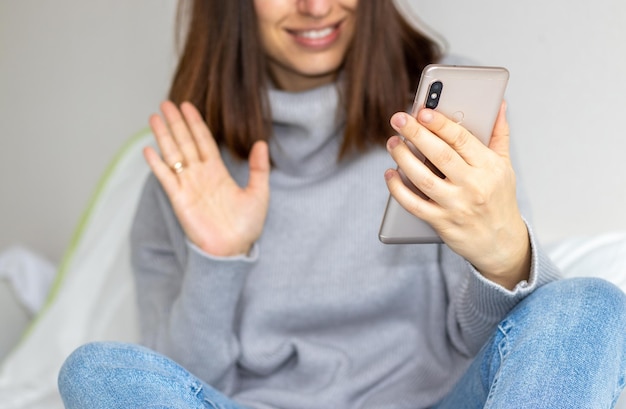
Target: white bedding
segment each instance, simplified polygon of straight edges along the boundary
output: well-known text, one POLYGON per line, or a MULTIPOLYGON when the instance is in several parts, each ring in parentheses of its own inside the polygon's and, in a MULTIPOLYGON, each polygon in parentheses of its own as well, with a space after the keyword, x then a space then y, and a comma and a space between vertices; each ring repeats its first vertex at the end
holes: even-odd
POLYGON ((577 237, 564 240, 554 245, 548 246, 549 255, 568 277, 591 276, 603 278, 626 290, 626 232, 616 232, 601 235, 577 237))

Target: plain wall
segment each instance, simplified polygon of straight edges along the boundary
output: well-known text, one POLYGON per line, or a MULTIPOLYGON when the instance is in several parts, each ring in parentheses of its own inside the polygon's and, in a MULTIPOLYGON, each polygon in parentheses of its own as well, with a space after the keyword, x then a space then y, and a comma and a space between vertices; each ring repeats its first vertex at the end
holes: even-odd
POLYGON ((174 0, 58 0, 52 1, 30 0, 0 0, 0 250, 11 244, 23 244, 58 263, 102 173, 122 144, 135 133, 146 127, 148 118, 165 96, 175 61, 173 42, 174 0))
MULTIPOLYGON (((57 0, 53 2, 29 0, 0 0, 0 250, 11 244, 23 244, 55 261, 59 261, 105 167, 127 138, 146 126, 148 117, 165 96, 175 60, 172 43, 175 0, 57 0)), ((576 235, 586 235, 626 229, 626 181, 624 167, 625 133, 622 129, 626 74, 626 3, 616 0, 589 2, 552 1, 508 2, 492 0, 460 1, 411 0, 420 16, 446 38, 451 52, 469 56, 481 64, 506 66, 512 74, 507 96, 513 134, 520 158, 524 181, 533 203, 535 225, 542 241, 549 242, 576 235)))

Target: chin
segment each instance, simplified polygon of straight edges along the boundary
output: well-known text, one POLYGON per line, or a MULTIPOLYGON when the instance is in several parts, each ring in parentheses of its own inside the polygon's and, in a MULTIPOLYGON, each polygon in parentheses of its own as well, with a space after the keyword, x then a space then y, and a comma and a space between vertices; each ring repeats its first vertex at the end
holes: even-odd
POLYGON ((335 76, 339 72, 343 64, 343 60, 328 62, 329 61, 321 62, 315 62, 315 61, 303 64, 301 62, 298 71, 303 75, 314 77, 322 77, 335 76))

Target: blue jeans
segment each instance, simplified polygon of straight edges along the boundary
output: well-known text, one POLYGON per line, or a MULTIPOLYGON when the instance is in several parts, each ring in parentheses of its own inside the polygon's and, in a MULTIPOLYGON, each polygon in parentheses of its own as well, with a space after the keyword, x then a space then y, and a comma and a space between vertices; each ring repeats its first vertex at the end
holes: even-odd
MULTIPOLYGON (((540 288, 520 303, 499 325, 495 333, 479 353, 465 374, 450 392, 434 409, 513 408, 612 408, 624 386, 626 370, 626 295, 615 286, 599 279, 570 279, 555 282, 540 288)), ((140 346, 117 343, 92 343, 78 348, 66 361, 59 375, 59 388, 67 409, 82 408, 145 407, 243 409, 239 405, 192 375, 171 360, 140 346)))

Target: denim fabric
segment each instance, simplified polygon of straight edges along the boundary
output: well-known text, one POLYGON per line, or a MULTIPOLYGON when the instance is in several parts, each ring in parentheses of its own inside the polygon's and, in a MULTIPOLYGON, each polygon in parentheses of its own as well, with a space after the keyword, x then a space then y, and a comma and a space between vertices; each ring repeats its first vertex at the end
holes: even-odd
POLYGON ((435 409, 512 408, 518 409, 557 408, 613 408, 623 388, 626 369, 626 297, 621 290, 609 283, 598 279, 583 278, 556 281, 538 289, 518 305, 500 324, 496 332, 479 353, 471 366, 452 391, 435 409))
POLYGON ((64 364, 59 375, 59 389, 66 408, 89 408, 96 409, 125 408, 226 409, 244 409, 214 389, 208 386, 170 359, 138 345, 109 342, 86 344, 71 354, 64 364))
MULTIPOLYGON (((626 346, 626 295, 615 286, 599 279, 570 279, 551 283, 540 288, 520 303, 500 324, 454 389, 434 409, 513 408, 609 408, 614 406, 624 385, 626 346)), ((59 375, 59 388, 67 409, 81 408, 146 407, 243 409, 239 405, 195 377, 171 360, 140 346, 116 343, 93 343, 78 348, 66 361, 59 375)))

